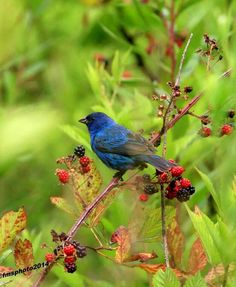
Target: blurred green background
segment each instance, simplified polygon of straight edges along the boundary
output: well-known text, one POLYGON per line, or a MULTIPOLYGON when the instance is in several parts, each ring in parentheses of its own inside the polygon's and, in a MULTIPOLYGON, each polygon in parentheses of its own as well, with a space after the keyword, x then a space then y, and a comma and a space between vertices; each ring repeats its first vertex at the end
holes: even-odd
MULTIPOLYGON (((71 192, 68 188, 60 186, 54 174, 57 158, 72 153, 75 146, 80 142, 88 146, 89 139, 85 127, 79 124, 77 120, 93 111, 104 111, 123 124, 135 131, 143 130, 147 138, 152 130, 158 130, 161 126, 161 119, 157 117, 159 102, 151 100, 153 93, 170 93, 167 83, 170 79, 170 58, 166 54, 169 41, 168 34, 159 16, 160 11, 169 22, 170 16, 169 11, 170 1, 138 1, 58 0, 0 0, 0 171, 1 213, 24 206, 28 214, 28 232, 24 234, 34 242, 36 263, 43 261, 45 251, 39 248, 41 243, 46 242, 50 245, 50 230, 67 231, 74 221, 51 205, 49 197, 71 192), (106 72, 95 61, 96 52, 102 54, 110 61, 106 72), (150 35, 155 38, 156 46, 152 54, 146 52, 150 35), (122 77, 123 71, 130 71, 131 79, 122 77), (127 35, 133 35, 133 43, 127 40, 127 35), (145 69, 139 66, 141 56, 145 69), (148 73, 153 76, 154 81, 149 80, 148 73)), ((218 137, 220 125, 227 121, 226 114, 228 110, 235 107, 235 55, 236 45, 235 30, 236 2, 228 0, 216 1, 176 0, 175 7, 177 14, 175 26, 176 34, 188 37, 193 32, 193 38, 187 53, 181 78, 181 86, 193 86, 192 96, 205 88, 205 94, 194 110, 198 115, 208 111, 212 120, 213 136, 206 139, 199 137, 200 121, 191 117, 185 117, 168 134, 167 158, 177 158, 187 170, 186 174, 196 186, 197 191, 189 203, 190 208, 196 203, 206 212, 210 213, 208 193, 197 172, 195 166, 209 175, 220 192, 225 192, 231 185, 236 168, 235 133, 229 137, 218 137), (198 48, 204 47, 203 36, 205 32, 217 40, 223 60, 217 63, 217 57, 211 62, 211 72, 206 71, 206 59, 195 52, 198 48), (219 76, 232 67, 232 77, 219 80, 219 76)), ((77 273, 72 275, 62 272, 59 266, 51 273, 45 286, 95 286, 93 280, 97 280, 96 286, 148 286, 148 280, 144 271, 119 266, 90 252, 88 256, 81 262, 77 273)), ((122 193, 112 205, 106 214, 106 230, 107 236, 121 224, 126 226, 134 194, 122 193)), ((97 160, 93 153, 88 148, 88 155, 94 158, 106 184, 113 173, 97 160)), ((91 245, 96 244, 90 233, 82 231, 79 238, 83 244, 91 245)), ((179 47, 175 45, 176 63, 180 62, 184 46, 179 47)), ((183 220, 183 224, 188 231, 191 222, 183 220)), ((13 264, 10 258, 7 264, 13 264)))

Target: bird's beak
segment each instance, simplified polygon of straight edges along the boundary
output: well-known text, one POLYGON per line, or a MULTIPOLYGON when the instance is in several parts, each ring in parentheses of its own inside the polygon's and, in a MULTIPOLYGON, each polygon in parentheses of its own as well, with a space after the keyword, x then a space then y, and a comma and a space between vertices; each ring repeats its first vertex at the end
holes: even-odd
POLYGON ((88 120, 85 118, 83 118, 79 120, 79 122, 84 124, 88 124, 88 120))

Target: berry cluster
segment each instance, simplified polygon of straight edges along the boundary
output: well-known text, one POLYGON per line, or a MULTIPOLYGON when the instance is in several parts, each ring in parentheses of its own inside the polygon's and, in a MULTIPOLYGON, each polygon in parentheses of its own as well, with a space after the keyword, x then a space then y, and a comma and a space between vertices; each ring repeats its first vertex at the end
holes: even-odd
POLYGON ((50 263, 61 258, 65 259, 64 260, 64 262, 65 270, 69 273, 73 273, 77 270, 76 261, 78 258, 82 258, 87 255, 86 248, 85 246, 81 246, 79 242, 74 240, 72 241, 67 241, 67 236, 64 232, 58 235, 54 230, 51 231, 52 237, 54 242, 61 243, 54 249, 53 253, 47 253, 45 257, 46 261, 50 263))
MULTIPOLYGON (((182 175, 185 170, 183 167, 179 166, 175 166, 170 169, 171 177, 172 175, 171 179, 166 188, 166 195, 165 193, 166 198, 170 199, 177 198, 178 201, 183 202, 189 200, 191 195, 195 192, 195 188, 192 185, 190 180, 186 178, 183 178, 182 175)), ((161 173, 160 178, 162 175, 161 173)))
POLYGON ((81 146, 77 146, 74 150, 74 155, 78 157, 79 157, 79 161, 81 166, 81 171, 84 175, 84 173, 88 173, 91 169, 89 163, 90 165, 90 158, 86 156, 85 155, 85 149, 83 145, 79 145, 81 146))
MULTIPOLYGON (((181 202, 189 200, 191 195, 195 192, 195 188, 192 185, 190 180, 181 176, 185 170, 183 167, 177 165, 173 167, 167 172, 161 172, 157 171, 156 173, 157 181, 152 181, 150 175, 144 174, 142 178, 143 182, 143 193, 139 195, 139 200, 144 202, 148 200, 149 196, 158 192, 159 191, 158 186, 165 185, 165 197, 169 199, 177 198, 181 202)), ((174 162, 172 159, 170 162, 174 162)))
MULTIPOLYGON (((227 123, 224 124, 220 127, 219 136, 229 135, 232 134, 232 133, 234 129, 234 123, 232 122, 235 115, 235 111, 233 110, 229 110, 227 113, 227 123)), ((208 126, 202 126, 199 132, 199 134, 203 137, 208 137, 212 135, 212 129, 208 126)), ((211 122, 208 116, 204 115, 199 117, 201 120, 202 125, 207 125, 211 122)))

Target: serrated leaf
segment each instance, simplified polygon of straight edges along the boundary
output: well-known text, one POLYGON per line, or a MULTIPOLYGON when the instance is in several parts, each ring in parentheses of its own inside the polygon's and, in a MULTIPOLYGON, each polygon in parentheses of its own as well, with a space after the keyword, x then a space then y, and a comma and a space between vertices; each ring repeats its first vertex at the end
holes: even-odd
POLYGON ((0 266, 0 274, 5 273, 6 273, 10 272, 14 270, 13 268, 4 266, 0 266))
POLYGON ((189 278, 187 280, 185 283, 184 287, 207 287, 207 285, 205 281, 204 282, 204 278, 201 277, 200 273, 196 274, 196 275, 189 278))
MULTIPOLYGON (((142 241, 151 240, 159 238, 161 238, 161 231, 162 227, 161 222, 161 209, 159 208, 155 209, 151 209, 148 207, 141 209, 137 204, 137 208, 138 209, 133 212, 133 217, 130 219, 129 228, 132 232, 132 237, 134 242, 137 238, 137 240, 142 241)), ((166 206, 166 224, 169 225, 175 214, 175 208, 168 206, 166 206)))
POLYGON ((207 262, 207 257, 202 245, 202 244, 199 238, 197 238, 193 244, 191 249, 189 258, 188 267, 188 272, 191 272, 189 273, 194 274, 201 270, 206 266, 207 262))
POLYGON ((153 280, 153 286, 156 287, 165 287, 169 286, 174 287, 180 287, 180 283, 175 274, 170 268, 166 268, 166 271, 160 270, 154 275, 153 280))
POLYGON ((174 263, 174 265, 173 267, 182 265, 181 264, 181 262, 184 244, 184 236, 181 230, 176 218, 174 218, 167 230, 167 241, 169 252, 171 256, 174 263))
POLYGON ((61 197, 50 197, 51 202, 57 207, 62 210, 73 216, 75 216, 75 214, 69 203, 63 198, 61 197))
MULTIPOLYGON (((222 280, 225 274, 225 268, 223 264, 218 264, 218 265, 212 268, 205 277, 205 281, 211 286, 215 286, 214 285, 215 282, 219 282, 219 280, 222 280)), ((228 270, 229 273, 235 271, 236 267, 235 264, 230 264, 228 270)))
POLYGON ((125 262, 131 262, 135 261, 146 262, 151 259, 157 258, 157 254, 155 252, 149 253, 139 252, 141 253, 134 254, 126 259, 125 262))
POLYGON ((116 236, 118 246, 116 250, 116 253, 115 258, 116 262, 121 263, 123 262, 129 257, 131 248, 131 239, 129 231, 126 227, 122 226, 121 226, 116 230, 117 238, 116 236))
POLYGON ((91 159, 90 164, 90 171, 81 175, 80 170, 79 172, 80 166, 75 166, 75 170, 71 173, 73 188, 74 195, 76 203, 80 211, 82 209, 85 209, 88 204, 92 202, 92 200, 96 197, 99 192, 100 188, 102 184, 102 179, 100 173, 97 169, 93 161, 91 159))
MULTIPOLYGON (((15 244, 14 253, 15 262, 17 267, 23 269, 32 266, 34 262, 33 250, 32 245, 30 241, 26 239, 23 242, 20 238, 15 244)), ((27 271, 23 274, 29 276, 32 272, 33 271, 27 271)))
POLYGON ((94 227, 99 223, 101 218, 106 211, 114 200, 114 199, 119 192, 119 189, 115 188, 112 190, 111 190, 104 200, 99 203, 96 208, 95 207, 89 218, 90 219, 89 226, 90 227, 94 227))
POLYGON ((27 221, 26 213, 24 209, 25 208, 20 208, 17 212, 11 211, 10 211, 3 215, 3 216, 0 220, 0 231, 1 229, 0 238, 0 252, 9 246, 15 238, 16 235, 23 230, 26 226, 26 219, 27 221))
POLYGON ((206 186, 206 187, 211 194, 216 204, 219 211, 221 211, 220 203, 220 199, 214 187, 212 182, 209 177, 198 169, 196 168, 197 171, 201 177, 206 186))
POLYGON ((220 254, 215 243, 216 241, 219 242, 219 234, 213 222, 203 213, 202 213, 198 207, 195 207, 195 212, 193 212, 188 208, 186 204, 185 204, 191 220, 197 233, 200 238, 208 257, 208 261, 213 265, 217 264, 221 261, 220 254))
POLYGON ((135 267, 138 267, 142 269, 148 273, 151 274, 155 274, 157 271, 162 270, 166 270, 166 265, 164 264, 137 264, 139 265, 135 265, 135 267))

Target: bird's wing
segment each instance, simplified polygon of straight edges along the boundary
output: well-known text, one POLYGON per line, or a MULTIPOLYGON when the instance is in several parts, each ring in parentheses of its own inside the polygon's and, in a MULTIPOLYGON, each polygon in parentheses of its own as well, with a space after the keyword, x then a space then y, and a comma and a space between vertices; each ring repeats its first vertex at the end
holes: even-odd
POLYGON ((136 155, 149 155, 154 154, 155 150, 154 146, 150 143, 142 136, 134 133, 120 125, 116 125, 105 129, 102 133, 100 133, 95 137, 94 142, 94 147, 98 150, 104 152, 118 154, 131 156, 136 155))

